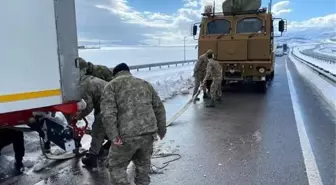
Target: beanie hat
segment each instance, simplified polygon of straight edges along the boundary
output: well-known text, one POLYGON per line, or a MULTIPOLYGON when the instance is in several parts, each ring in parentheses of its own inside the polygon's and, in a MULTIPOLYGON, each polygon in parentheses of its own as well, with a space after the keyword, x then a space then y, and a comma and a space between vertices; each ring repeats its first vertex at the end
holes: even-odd
POLYGON ((115 76, 118 72, 123 71, 130 71, 130 70, 127 64, 123 63, 121 63, 117 65, 113 70, 113 76, 115 76))

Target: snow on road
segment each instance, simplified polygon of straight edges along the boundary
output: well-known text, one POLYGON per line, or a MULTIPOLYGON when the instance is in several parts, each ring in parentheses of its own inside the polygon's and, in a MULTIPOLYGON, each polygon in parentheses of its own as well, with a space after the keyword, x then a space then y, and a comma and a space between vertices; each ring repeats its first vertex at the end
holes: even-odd
POLYGON ((323 60, 320 60, 303 54, 299 51, 304 51, 302 50, 309 49, 313 48, 315 47, 310 47, 306 46, 308 47, 293 48, 293 53, 300 58, 307 61, 311 62, 311 63, 320 67, 330 72, 331 73, 336 74, 336 64, 334 63, 329 63, 323 60))

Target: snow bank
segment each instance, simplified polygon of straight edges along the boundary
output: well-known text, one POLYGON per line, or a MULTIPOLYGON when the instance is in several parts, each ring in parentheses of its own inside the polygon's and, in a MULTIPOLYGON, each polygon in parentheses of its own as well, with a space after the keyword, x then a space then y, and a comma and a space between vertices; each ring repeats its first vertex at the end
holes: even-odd
POLYGON ((174 67, 171 68, 157 69, 151 71, 147 70, 141 71, 136 71, 132 72, 134 76, 144 79, 150 82, 158 93, 162 100, 164 101, 173 97, 179 94, 184 94, 189 93, 188 89, 192 88, 194 83, 192 75, 193 75, 193 69, 194 65, 190 64, 190 65, 174 67))
POLYGON ((320 77, 317 73, 313 72, 310 68, 298 61, 290 54, 289 57, 291 61, 295 64, 297 70, 302 77, 307 81, 316 89, 318 93, 322 95, 322 96, 326 101, 332 108, 332 109, 336 111, 336 88, 325 80, 320 77))
POLYGON ((336 64, 329 63, 323 60, 321 60, 302 54, 303 53, 299 52, 305 49, 301 47, 299 48, 294 48, 293 53, 300 58, 302 58, 304 60, 311 62, 311 63, 320 67, 330 72, 331 73, 336 74, 336 64))

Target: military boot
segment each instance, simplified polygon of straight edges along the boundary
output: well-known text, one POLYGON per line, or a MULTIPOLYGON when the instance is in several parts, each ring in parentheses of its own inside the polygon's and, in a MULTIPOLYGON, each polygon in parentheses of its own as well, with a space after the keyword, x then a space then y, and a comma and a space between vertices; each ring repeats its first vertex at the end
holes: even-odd
POLYGON ((82 158, 82 162, 85 166, 94 168, 97 167, 98 163, 98 156, 96 155, 90 154, 92 153, 88 153, 82 158))
POLYGON ((16 173, 21 174, 24 170, 24 166, 22 162, 23 161, 16 161, 14 165, 16 172, 16 173))
POLYGON ((207 93, 204 93, 203 95, 203 99, 208 99, 209 97, 207 93))

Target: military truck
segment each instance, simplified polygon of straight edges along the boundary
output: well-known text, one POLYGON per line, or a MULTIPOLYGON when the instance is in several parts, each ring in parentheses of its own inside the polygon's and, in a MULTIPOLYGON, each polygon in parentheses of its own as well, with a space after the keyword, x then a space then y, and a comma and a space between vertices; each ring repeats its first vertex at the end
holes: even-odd
POLYGON ((241 83, 252 82, 263 92, 267 91, 268 82, 274 78, 274 64, 275 60, 274 53, 274 38, 281 36, 286 29, 286 20, 279 18, 273 18, 271 11, 271 1, 269 4, 269 11, 265 8, 261 8, 261 0, 243 0, 237 1, 231 0, 223 1, 222 8, 223 12, 215 12, 215 4, 206 6, 202 15, 202 22, 193 24, 193 34, 195 41, 199 25, 200 29, 198 39, 198 57, 211 48, 215 54, 215 59, 219 61, 223 68, 223 85, 228 83, 235 82, 241 83), (278 20, 278 29, 281 34, 275 35, 273 22, 278 20))

